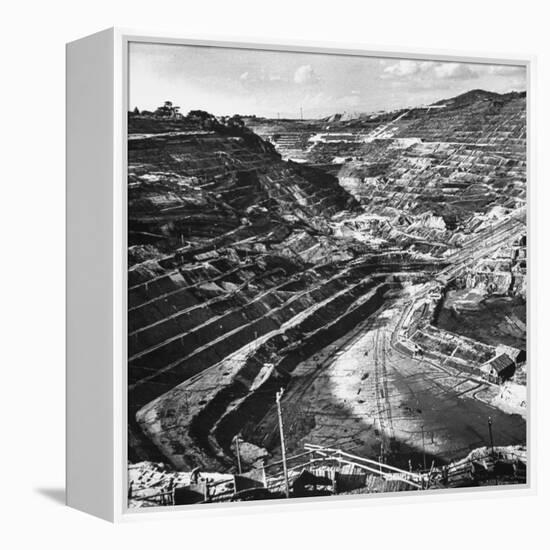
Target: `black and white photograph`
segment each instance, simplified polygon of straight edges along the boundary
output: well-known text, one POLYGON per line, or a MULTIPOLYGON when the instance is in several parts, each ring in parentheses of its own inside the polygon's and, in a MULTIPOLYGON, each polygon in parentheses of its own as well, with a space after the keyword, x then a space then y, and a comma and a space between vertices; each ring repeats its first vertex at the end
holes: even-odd
POLYGON ((423 494, 453 490, 526 485, 528 476, 527 248, 527 77, 525 65, 433 59, 161 43, 137 41, 129 43, 127 105, 127 396, 128 440, 127 501, 129 509, 201 504, 396 493, 423 494))
POLYGON ((297 0, 212 0, 200 2, 129 0, 23 0, 2 3, 2 258, 2 418, 0 548, 40 550, 177 549, 248 550, 394 550, 538 550, 545 535, 550 498, 549 368, 550 166, 545 154, 550 138, 550 53, 544 4, 533 0, 466 0, 450 5, 434 0, 380 2, 297 0))

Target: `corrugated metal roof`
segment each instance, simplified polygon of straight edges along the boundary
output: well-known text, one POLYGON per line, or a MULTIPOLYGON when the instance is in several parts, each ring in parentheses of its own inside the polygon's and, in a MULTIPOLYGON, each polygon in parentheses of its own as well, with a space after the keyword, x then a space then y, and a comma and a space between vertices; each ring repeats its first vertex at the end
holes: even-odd
POLYGON ((514 366, 514 362, 507 354, 503 353, 494 358, 487 362, 491 367, 493 369, 498 373, 500 373, 509 367, 514 366))

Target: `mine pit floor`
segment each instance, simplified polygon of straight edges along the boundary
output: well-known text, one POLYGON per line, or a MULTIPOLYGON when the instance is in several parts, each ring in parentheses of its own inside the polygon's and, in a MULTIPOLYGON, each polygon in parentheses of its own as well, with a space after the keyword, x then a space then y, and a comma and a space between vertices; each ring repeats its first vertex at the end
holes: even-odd
MULTIPOLYGON (((525 444, 525 420, 518 415, 508 414, 490 405, 499 391, 498 387, 447 367, 441 367, 430 362, 405 355, 393 346, 391 337, 406 309, 409 299, 405 292, 401 297, 388 301, 384 307, 346 336, 326 347, 296 368, 282 401, 287 446, 290 453, 299 452, 305 442, 345 449, 362 456, 377 457, 397 466, 419 468, 423 461, 422 431, 428 468, 432 460, 437 464, 446 463, 464 456, 472 449, 489 444, 488 417, 492 419, 494 445, 525 444)), ((274 407, 259 425, 256 435, 271 434, 278 429, 276 413, 274 407)), ((277 447, 271 450, 277 458, 277 447)))

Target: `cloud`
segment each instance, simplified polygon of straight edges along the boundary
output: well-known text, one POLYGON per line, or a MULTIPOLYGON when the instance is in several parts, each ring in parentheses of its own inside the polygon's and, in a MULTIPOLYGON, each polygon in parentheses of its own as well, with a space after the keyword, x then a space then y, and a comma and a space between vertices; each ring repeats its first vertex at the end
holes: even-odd
POLYGON ((257 71, 246 71, 239 75, 239 83, 247 90, 264 90, 274 86, 279 87, 286 84, 289 81, 276 72, 269 72, 264 69, 257 71))
POLYGON ((433 63, 431 62, 422 62, 410 60, 401 60, 396 63, 385 66, 384 72, 387 77, 391 77, 412 76, 428 70, 433 63))
POLYGON ((464 63, 442 62, 403 60, 398 61, 398 62, 385 66, 382 77, 385 78, 398 78, 402 77, 415 78, 429 78, 441 80, 473 79, 479 77, 479 73, 473 65, 464 63))
POLYGON ((497 65, 493 65, 488 67, 488 73, 493 75, 502 76, 525 76, 526 72, 526 68, 523 66, 515 66, 497 65))
POLYGON ((471 65, 463 63, 437 63, 433 70, 435 78, 446 79, 473 79, 479 77, 479 71, 471 65))
POLYGON ((297 84, 304 85, 318 83, 319 79, 311 65, 304 65, 297 68, 294 74, 294 82, 297 84))
POLYGON ((381 78, 384 79, 412 81, 429 80, 447 81, 460 80, 471 80, 489 76, 504 77, 520 77, 525 75, 525 68, 520 66, 492 65, 475 64, 454 62, 446 62, 403 60, 390 63, 385 60, 380 62, 380 66, 384 67, 381 78))

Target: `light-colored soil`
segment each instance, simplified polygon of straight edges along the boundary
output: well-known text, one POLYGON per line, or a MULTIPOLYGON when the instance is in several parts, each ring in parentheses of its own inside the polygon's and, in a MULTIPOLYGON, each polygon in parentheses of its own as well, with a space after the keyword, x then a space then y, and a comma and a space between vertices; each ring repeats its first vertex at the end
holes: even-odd
MULTIPOLYGON (((422 460, 422 427, 424 431, 424 444, 428 462, 436 454, 439 462, 446 462, 462 457, 474 448, 489 444, 488 418, 491 417, 495 445, 525 444, 525 421, 519 415, 510 415, 490 405, 499 392, 499 388, 448 368, 404 355, 393 346, 391 336, 409 300, 404 296, 389 303, 354 332, 300 364, 283 399, 283 413, 286 419, 287 446, 291 452, 300 450, 306 442, 350 450, 363 456, 375 457, 381 455, 389 462, 405 466, 411 457, 415 469, 422 460)), ((276 429, 276 419, 273 409, 258 429, 269 433, 276 429)))

